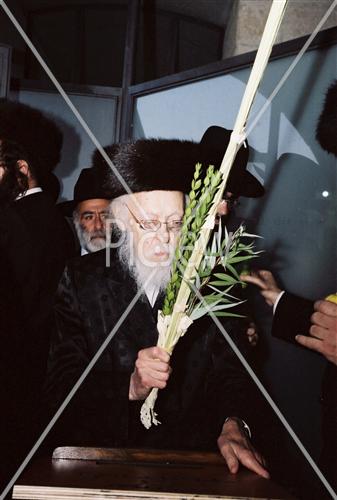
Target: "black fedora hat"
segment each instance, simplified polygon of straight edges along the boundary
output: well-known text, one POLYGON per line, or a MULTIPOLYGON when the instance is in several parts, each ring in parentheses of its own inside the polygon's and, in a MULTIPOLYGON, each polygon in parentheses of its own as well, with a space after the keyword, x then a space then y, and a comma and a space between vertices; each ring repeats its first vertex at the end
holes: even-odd
POLYGON ((324 106, 319 118, 316 130, 316 138, 323 149, 337 157, 337 141, 336 137, 337 131, 337 79, 329 87, 325 99, 324 106))
POLYGON ((92 167, 93 168, 86 168, 82 170, 76 183, 74 189, 74 195, 73 200, 60 203, 58 206, 64 215, 71 216, 79 202, 94 199, 105 199, 109 200, 113 198, 111 191, 108 186, 107 179, 107 173, 109 172, 101 169, 92 167))
MULTIPOLYGON (((261 183, 251 174, 246 170, 249 154, 249 146, 246 139, 246 148, 243 144, 238 152, 227 182, 226 190, 237 196, 242 196, 255 198, 260 197, 265 193, 264 189, 261 183)), ((219 168, 228 145, 232 131, 219 126, 211 126, 204 133, 200 142, 204 164, 213 164, 217 168, 219 168)))

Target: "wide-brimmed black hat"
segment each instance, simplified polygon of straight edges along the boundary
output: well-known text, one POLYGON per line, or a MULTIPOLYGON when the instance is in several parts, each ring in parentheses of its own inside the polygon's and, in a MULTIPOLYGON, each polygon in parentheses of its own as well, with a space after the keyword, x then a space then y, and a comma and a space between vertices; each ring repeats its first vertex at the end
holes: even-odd
MULTIPOLYGON (((244 146, 243 144, 238 152, 227 182, 226 190, 232 193, 236 196, 242 196, 255 198, 263 195, 265 191, 261 183, 251 174, 246 170, 249 154, 249 147, 247 139, 244 146)), ((230 140, 232 131, 219 126, 210 126, 203 135, 200 144, 202 150, 202 154, 205 162, 219 168, 230 140)))
POLYGON ((323 109, 319 118, 316 130, 316 138, 323 149, 329 153, 331 153, 335 156, 337 156, 337 86, 337 80, 335 80, 328 89, 325 99, 323 109))
POLYGON ((113 198, 111 190, 109 186, 107 175, 108 171, 95 168, 84 168, 81 172, 77 181, 74 187, 74 195, 72 200, 60 203, 58 206, 64 215, 71 216, 78 204, 83 201, 94 199, 105 199, 109 200, 113 198))

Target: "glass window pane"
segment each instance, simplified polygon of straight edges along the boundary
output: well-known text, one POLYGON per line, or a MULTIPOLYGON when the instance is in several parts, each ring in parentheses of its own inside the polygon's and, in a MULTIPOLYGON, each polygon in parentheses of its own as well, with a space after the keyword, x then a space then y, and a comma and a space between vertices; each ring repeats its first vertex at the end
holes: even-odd
POLYGON ((151 80, 175 73, 205 65, 222 59, 222 51, 224 35, 226 30, 227 22, 233 1, 215 0, 211 2, 202 0, 179 2, 172 0, 164 2, 160 0, 147 0, 142 7, 139 20, 137 38, 135 83, 151 80))
MULTIPOLYGON (((80 71, 80 43, 79 20, 77 11, 70 9, 65 9, 59 12, 53 9, 47 12, 35 13, 31 16, 31 22, 29 25, 29 34, 33 42, 43 58, 57 78, 63 82, 78 82, 80 71)), ((30 79, 39 80, 49 80, 44 70, 37 61, 28 48, 26 52, 27 56, 26 77, 30 79)))
MULTIPOLYGON (((127 19, 127 0, 122 0, 117 2, 112 1, 108 4, 103 5, 80 3, 76 6, 55 8, 53 7, 32 11, 28 14, 28 33, 36 47, 55 75, 62 83, 91 84, 113 86, 121 86, 122 82, 124 53, 127 19)), ((27 47, 26 77, 35 80, 47 80, 47 76, 28 48, 27 47)))
POLYGON ((123 71, 124 49, 126 32, 127 14, 127 5, 114 8, 89 8, 85 10, 84 49, 85 56, 83 78, 85 83, 114 86, 121 86, 123 71))

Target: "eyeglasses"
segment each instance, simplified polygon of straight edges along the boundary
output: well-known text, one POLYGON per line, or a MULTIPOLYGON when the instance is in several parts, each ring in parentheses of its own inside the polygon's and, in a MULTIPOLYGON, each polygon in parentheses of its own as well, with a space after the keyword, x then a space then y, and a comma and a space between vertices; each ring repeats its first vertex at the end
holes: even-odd
POLYGON ((140 227, 142 229, 146 231, 151 231, 155 232, 159 230, 162 224, 164 224, 167 226, 167 230, 173 232, 179 232, 183 224, 182 220, 174 220, 166 222, 164 222, 157 220, 139 220, 134 214, 129 207, 125 203, 125 205, 129 211, 133 218, 140 227))

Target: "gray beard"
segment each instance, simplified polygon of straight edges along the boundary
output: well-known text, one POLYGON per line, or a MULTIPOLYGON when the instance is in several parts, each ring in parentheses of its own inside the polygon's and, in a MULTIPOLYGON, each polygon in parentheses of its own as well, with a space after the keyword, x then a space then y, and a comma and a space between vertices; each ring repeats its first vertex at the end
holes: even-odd
MULTIPOLYGON (((171 273, 171 266, 172 258, 169 262, 163 263, 154 263, 148 266, 142 262, 132 250, 132 243, 130 239, 129 234, 127 231, 123 233, 118 230, 120 244, 117 249, 118 257, 123 269, 131 275, 135 281, 137 286, 137 291, 143 290, 144 294, 144 286, 146 283, 146 288, 150 287, 158 290, 159 293, 165 290, 170 279, 171 273)), ((114 234, 116 235, 116 230, 114 230, 114 234)))
POLYGON ((95 252, 104 249, 106 246, 106 232, 104 231, 90 233, 83 228, 78 220, 74 219, 74 223, 76 231, 81 247, 85 249, 89 253, 95 252), (92 239, 93 236, 98 236, 99 238, 92 239))

